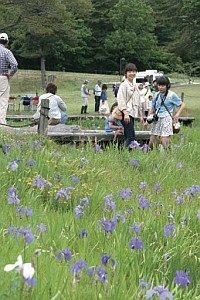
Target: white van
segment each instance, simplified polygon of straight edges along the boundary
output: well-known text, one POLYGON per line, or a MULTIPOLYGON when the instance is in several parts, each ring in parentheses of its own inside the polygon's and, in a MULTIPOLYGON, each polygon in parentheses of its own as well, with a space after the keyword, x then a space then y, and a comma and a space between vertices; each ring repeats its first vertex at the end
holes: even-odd
POLYGON ((136 83, 138 84, 142 83, 144 78, 146 78, 150 84, 152 84, 154 80, 158 78, 159 77, 164 75, 165 74, 161 71, 158 72, 157 70, 147 70, 145 71, 137 72, 136 77, 136 83))

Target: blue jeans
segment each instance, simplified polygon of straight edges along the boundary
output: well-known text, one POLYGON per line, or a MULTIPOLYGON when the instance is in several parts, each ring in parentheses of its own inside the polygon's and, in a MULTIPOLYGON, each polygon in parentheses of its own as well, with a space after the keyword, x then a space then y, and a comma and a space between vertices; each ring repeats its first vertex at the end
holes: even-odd
POLYGON ((67 114, 65 113, 67 112, 61 112, 61 119, 60 123, 63 124, 65 124, 68 118, 67 114))
POLYGON ((132 116, 128 116, 130 117, 130 123, 125 123, 124 120, 124 118, 121 122, 124 128, 124 135, 126 139, 126 146, 128 147, 131 143, 131 142, 135 140, 135 135, 134 122, 134 118, 132 116))

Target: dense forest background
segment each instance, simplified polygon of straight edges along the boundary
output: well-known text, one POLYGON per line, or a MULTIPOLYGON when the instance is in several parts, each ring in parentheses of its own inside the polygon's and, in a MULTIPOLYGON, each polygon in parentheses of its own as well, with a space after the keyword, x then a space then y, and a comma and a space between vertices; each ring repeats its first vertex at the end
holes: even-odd
POLYGON ((200 1, 192 0, 163 0, 159 1, 151 0, 52 0, 0 0, 1 13, 0 18, 0 32, 6 32, 11 40, 9 46, 18 60, 20 69, 37 69, 56 70, 93 73, 118 73, 122 65, 129 61, 135 62, 139 70, 154 69, 170 72, 174 71, 184 73, 190 76, 200 76, 200 1))

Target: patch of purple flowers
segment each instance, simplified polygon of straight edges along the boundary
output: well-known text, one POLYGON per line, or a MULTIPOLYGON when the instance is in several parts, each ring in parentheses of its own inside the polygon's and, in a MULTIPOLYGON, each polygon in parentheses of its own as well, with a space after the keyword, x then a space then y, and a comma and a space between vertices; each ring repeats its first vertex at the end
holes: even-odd
POLYGON ((14 172, 15 171, 18 169, 18 165, 16 161, 17 160, 14 160, 7 165, 7 169, 9 169, 14 172))
POLYGON ((88 266, 86 262, 82 259, 79 260, 73 264, 70 268, 70 271, 73 272, 75 278, 76 277, 77 277, 79 273, 82 269, 84 269, 88 270, 88 266))
POLYGON ((88 235, 88 231, 84 230, 86 229, 81 229, 81 231, 78 236, 80 238, 86 238, 88 235))
POLYGON ((190 187, 185 190, 185 195, 194 197, 198 191, 199 193, 200 191, 200 186, 198 185, 192 185, 194 186, 190 187))
POLYGON ((31 159, 28 161, 28 166, 32 167, 32 166, 36 164, 35 160, 31 159))
POLYGON ((61 260, 62 256, 64 256, 66 262, 67 261, 71 261, 72 257, 72 255, 68 248, 64 249, 58 252, 57 256, 58 260, 61 260))
POLYGON ((136 223, 134 223, 134 224, 130 226, 130 231, 131 233, 133 229, 136 233, 138 233, 139 234, 141 230, 140 226, 141 227, 142 226, 136 223))
POLYGON ((112 211, 116 209, 116 204, 114 200, 113 202, 114 198, 113 194, 110 194, 104 197, 105 206, 104 207, 104 211, 112 210, 110 211, 112 211))
POLYGON ((185 272, 181 270, 180 271, 176 271, 176 275, 174 279, 174 283, 181 286, 186 286, 190 284, 190 278, 188 274, 188 272, 185 272))
POLYGON ((154 287, 148 290, 147 291, 145 297, 145 299, 149 299, 153 297, 154 297, 155 294, 158 298, 158 299, 163 300, 173 300, 173 297, 170 291, 167 290, 169 289, 162 287, 164 286, 156 286, 158 287, 154 287))
POLYGON ((16 214, 20 216, 21 217, 27 216, 28 217, 32 217, 33 215, 32 209, 27 207, 19 206, 18 206, 16 210, 16 214))
POLYGON ((44 189, 47 185, 50 186, 52 186, 52 184, 46 180, 44 179, 39 175, 37 176, 35 176, 33 182, 32 181, 32 186, 34 186, 40 189, 44 189))
POLYGON ((96 152, 97 154, 97 152, 101 152, 103 150, 101 148, 97 143, 93 149, 95 153, 96 152))
POLYGON ((70 196, 69 192, 72 190, 74 190, 74 188, 72 187, 68 187, 66 188, 62 188, 57 191, 55 199, 58 200, 58 199, 63 197, 67 200, 65 201, 68 201, 70 196))
POLYGON ((127 189, 123 189, 118 193, 118 197, 124 199, 130 199, 133 192, 132 189, 128 188, 127 189))
POLYGON ((137 167, 138 165, 139 167, 139 163, 134 159, 133 158, 130 162, 130 164, 137 167))
POLYGON ((170 232, 174 232, 176 228, 175 226, 171 224, 167 224, 164 228, 164 233, 165 237, 170 237, 168 236, 172 233, 170 232))
POLYGON ((144 245, 140 238, 141 237, 135 237, 137 238, 132 238, 129 245, 129 248, 139 250, 144 248, 144 245))
POLYGON ((5 145, 3 148, 3 153, 6 154, 8 153, 8 151, 11 147, 9 145, 5 145))
POLYGON ((114 219, 103 219, 99 220, 99 223, 102 224, 103 228, 106 232, 111 233, 115 230, 116 226, 116 222, 117 222, 116 218, 112 218, 114 219))
POLYGON ((13 188, 9 188, 9 192, 8 193, 9 197, 8 198, 8 204, 19 204, 20 202, 19 198, 18 197, 18 192, 17 188, 11 187, 13 188))

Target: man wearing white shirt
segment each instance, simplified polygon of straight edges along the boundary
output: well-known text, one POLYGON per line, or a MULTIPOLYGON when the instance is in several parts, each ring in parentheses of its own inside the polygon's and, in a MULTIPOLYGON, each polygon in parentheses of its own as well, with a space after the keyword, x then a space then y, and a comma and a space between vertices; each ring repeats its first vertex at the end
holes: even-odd
POLYGON ((95 102, 95 112, 99 112, 100 102, 101 98, 101 94, 102 88, 101 89, 102 80, 98 80, 98 81, 94 88, 95 102))

